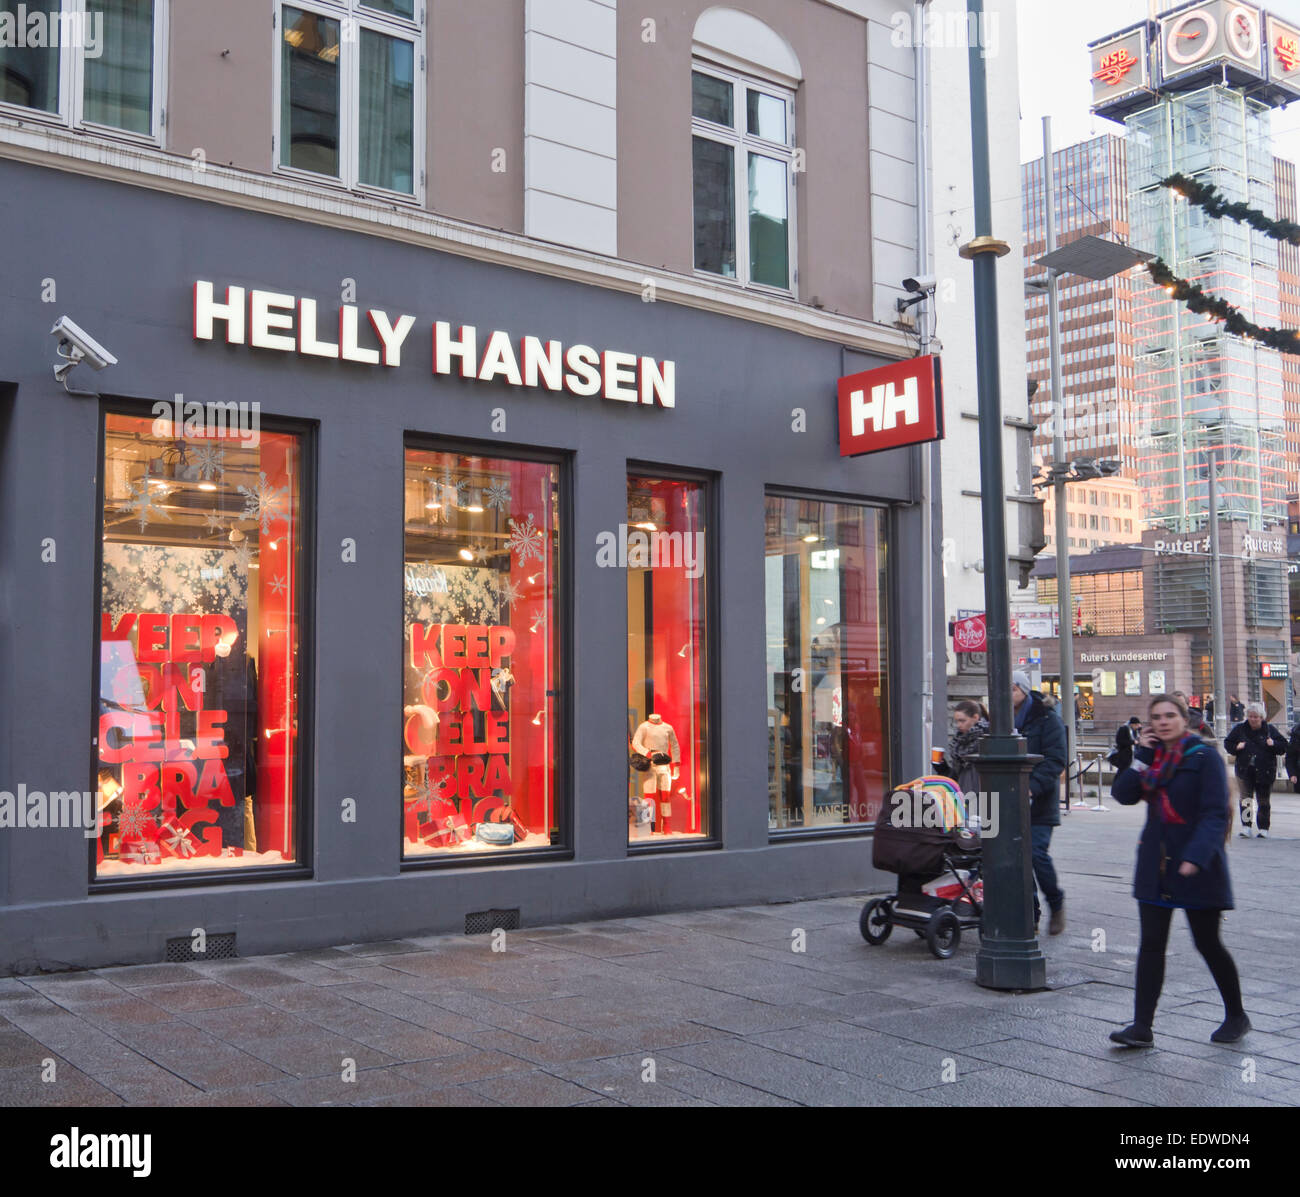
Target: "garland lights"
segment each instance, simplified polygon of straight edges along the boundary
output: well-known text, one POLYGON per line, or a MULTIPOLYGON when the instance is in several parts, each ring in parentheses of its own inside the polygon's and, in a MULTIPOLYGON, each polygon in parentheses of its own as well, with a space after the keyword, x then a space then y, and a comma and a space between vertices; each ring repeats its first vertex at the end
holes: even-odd
MULTIPOLYGON (((1300 352, 1300 331, 1259 326, 1246 318, 1238 308, 1223 299, 1208 293, 1199 285, 1178 277, 1162 259, 1157 258, 1147 263, 1147 269, 1153 281, 1172 297, 1186 304, 1189 310, 1223 323, 1227 332, 1265 345, 1282 353, 1293 354, 1300 352)), ((1226 201, 1215 187, 1176 172, 1162 180, 1160 184, 1217 219, 1228 218, 1251 226, 1272 239, 1300 247, 1300 224, 1284 220, 1273 220, 1245 203, 1226 201)))

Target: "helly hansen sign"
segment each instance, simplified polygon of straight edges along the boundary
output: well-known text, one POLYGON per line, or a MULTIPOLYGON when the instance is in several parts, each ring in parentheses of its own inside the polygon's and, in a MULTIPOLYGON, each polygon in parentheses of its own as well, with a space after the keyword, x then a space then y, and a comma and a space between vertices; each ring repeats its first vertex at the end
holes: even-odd
POLYGON ((840 378, 838 384, 840 456, 855 456, 892 448, 936 440, 943 437, 942 391, 940 361, 937 356, 929 355, 840 378))
MULTIPOLYGON (((670 409, 675 405, 675 362, 647 356, 528 336, 515 340, 499 329, 481 336, 477 327, 435 320, 431 328, 432 373, 488 382, 501 381, 515 388, 538 389, 670 409)), ((224 339, 227 344, 373 366, 401 368, 404 347, 417 321, 414 315, 368 308, 363 315, 358 305, 346 304, 320 312, 315 299, 230 285, 219 298, 212 282, 200 279, 193 286, 193 335, 196 340, 224 339)))

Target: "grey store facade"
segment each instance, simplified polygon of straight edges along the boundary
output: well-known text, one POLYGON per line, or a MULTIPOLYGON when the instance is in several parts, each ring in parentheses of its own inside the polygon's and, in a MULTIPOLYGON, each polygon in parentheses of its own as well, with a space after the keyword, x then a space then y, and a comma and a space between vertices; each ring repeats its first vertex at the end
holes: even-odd
POLYGON ((394 239, 14 162, 0 163, 8 227, 24 232, 8 253, 0 307, 0 578, 5 596, 0 643, 0 972, 157 961, 200 928, 239 955, 500 924, 526 925, 862 890, 870 880, 869 828, 888 788, 920 760, 919 449, 841 460, 836 443, 835 380, 884 361, 825 339, 394 239), (72 370, 67 391, 50 377, 53 321, 68 315, 118 359, 107 371, 72 370), (91 820, 58 827, 53 795, 84 794, 91 820))

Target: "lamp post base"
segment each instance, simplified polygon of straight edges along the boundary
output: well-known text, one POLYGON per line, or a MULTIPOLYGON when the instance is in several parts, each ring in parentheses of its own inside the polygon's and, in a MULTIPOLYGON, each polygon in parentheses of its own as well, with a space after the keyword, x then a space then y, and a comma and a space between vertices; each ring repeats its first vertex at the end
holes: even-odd
POLYGON ((1040 990, 1046 988, 1046 961, 1038 946, 1036 938, 1025 940, 982 941, 976 960, 976 983, 983 987, 1002 990, 1040 990))

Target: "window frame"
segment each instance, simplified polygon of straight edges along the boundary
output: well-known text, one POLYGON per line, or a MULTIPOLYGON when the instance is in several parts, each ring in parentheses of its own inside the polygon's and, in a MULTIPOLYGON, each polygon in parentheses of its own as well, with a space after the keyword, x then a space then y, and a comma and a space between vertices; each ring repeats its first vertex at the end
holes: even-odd
MULTIPOLYGON (((733 278, 696 267, 692 248, 692 273, 697 278, 719 281, 776 296, 797 298, 799 281, 796 176, 794 165, 796 146, 796 92, 788 85, 721 65, 696 55, 691 62, 692 85, 696 72, 731 85, 733 122, 730 127, 696 117, 692 111, 690 135, 733 148, 733 191, 735 203, 737 274, 733 278), (786 167, 787 189, 787 244, 789 285, 785 288, 751 280, 748 198, 748 154, 752 153, 780 160, 786 167), (780 143, 748 133, 744 125, 746 112, 745 93, 749 87, 785 101, 787 141, 780 143)), ((694 170, 692 153, 692 230, 694 226, 694 170)))
MULTIPOLYGON (((84 119, 85 59, 84 47, 60 45, 58 63, 59 72, 57 109, 53 112, 0 101, 0 118, 11 118, 151 147, 164 148, 168 72, 166 54, 169 41, 170 0, 154 0, 150 132, 146 134, 84 119)), ((57 4, 59 14, 86 13, 87 0, 46 0, 51 5, 57 4)))
MULTIPOLYGON (((888 697, 882 742, 888 749, 888 764, 884 777, 885 799, 897 783, 901 757, 901 727, 889 716, 900 692, 901 666, 890 621, 894 611, 903 609, 902 579, 895 560, 897 551, 891 547, 898 543, 898 512, 882 500, 839 492, 805 490, 797 487, 767 485, 763 488, 764 506, 769 498, 825 505, 856 506, 876 512, 884 559, 884 578, 881 592, 886 606, 886 621, 882 637, 889 657, 884 674, 888 697)), ((791 828, 768 828, 768 846, 851 837, 874 836, 875 824, 866 822, 791 828)))
POLYGON ((549 688, 558 690, 555 707, 565 726, 556 738, 555 776, 556 822, 560 835, 559 844, 515 849, 500 853, 441 853, 407 856, 405 847, 401 797, 403 777, 401 754, 395 754, 392 793, 399 797, 394 811, 398 872, 488 868, 541 861, 575 860, 576 798, 578 791, 575 778, 576 746, 575 694, 574 604, 569 597, 576 592, 574 534, 575 509, 574 497, 575 453, 513 442, 505 443, 448 436, 407 428, 401 438, 401 469, 396 471, 395 508, 403 527, 402 570, 394 585, 394 605, 401 633, 396 646, 397 708, 401 708, 401 681, 406 666, 405 591, 405 493, 407 451, 444 453, 547 464, 557 468, 556 501, 560 523, 560 538, 554 573, 555 596, 552 601, 561 641, 556 657, 558 680, 552 677, 549 688))
MULTIPOLYGON (((139 891, 175 890, 194 887, 311 880, 314 875, 313 853, 315 821, 316 636, 318 465, 318 424, 261 414, 261 430, 296 435, 300 446, 299 520, 302 549, 298 649, 298 693, 295 711, 297 738, 294 767, 298 782, 295 794, 294 861, 279 865, 165 872, 157 876, 96 877, 96 837, 87 841, 88 896, 139 891)), ((98 406, 96 507, 93 587, 92 684, 88 713, 91 733, 88 755, 88 790, 98 791, 102 643, 104 510, 107 419, 111 414, 152 419, 152 405, 117 396, 103 396, 98 406)))
MULTIPOLYGON (((722 677, 719 630, 723 614, 719 569, 721 560, 719 538, 708 530, 720 527, 721 509, 721 479, 717 472, 657 464, 646 459, 628 458, 623 472, 624 486, 632 476, 648 476, 700 485, 704 492, 702 507, 705 519, 705 592, 703 608, 706 621, 703 689, 706 721, 706 748, 703 756, 708 778, 708 835, 674 841, 626 841, 628 857, 712 850, 724 848, 722 817, 724 808, 721 798, 723 783, 721 763, 722 712, 719 697, 721 687, 713 683, 722 677)), ((625 664, 623 687, 627 692, 626 660, 627 644, 630 634, 625 615, 623 645, 625 664)), ((624 568, 624 609, 626 605, 627 572, 624 568)), ((625 749, 623 768, 627 768, 625 749)))
POLYGON ((272 43, 272 94, 273 122, 271 164, 274 175, 411 206, 424 207, 427 187, 425 157, 427 93, 426 68, 427 0, 415 0, 415 18, 408 19, 370 8, 361 0, 273 0, 272 43), (340 23, 339 79, 340 83, 339 132, 339 176, 281 164, 283 97, 283 9, 290 6, 340 23), (359 57, 360 31, 367 30, 410 42, 413 47, 413 149, 412 164, 413 190, 410 194, 359 181, 360 70, 359 57), (344 25, 354 21, 358 36, 350 39, 344 36, 344 25))

